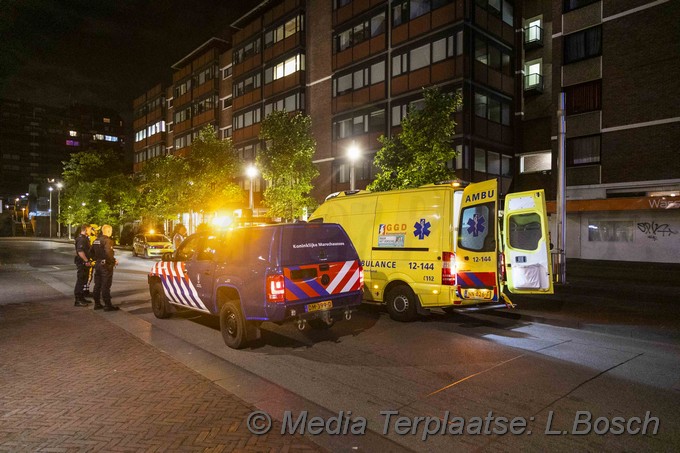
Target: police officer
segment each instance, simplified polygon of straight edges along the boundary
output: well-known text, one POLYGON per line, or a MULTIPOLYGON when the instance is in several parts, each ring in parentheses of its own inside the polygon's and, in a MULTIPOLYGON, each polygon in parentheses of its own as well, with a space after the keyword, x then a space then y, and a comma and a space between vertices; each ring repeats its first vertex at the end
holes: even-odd
POLYGON ((91 302, 85 299, 84 288, 87 282, 89 270, 91 265, 91 250, 89 238, 91 228, 89 224, 82 224, 80 233, 75 240, 75 247, 76 255, 73 260, 77 267, 77 280, 74 289, 75 302, 74 305, 78 307, 82 307, 86 306, 91 302))
POLYGON ((117 261, 114 257, 113 240, 111 239, 112 229, 111 225, 103 225, 101 228, 101 234, 93 243, 94 260, 96 260, 95 275, 94 298, 95 302, 94 309, 97 310, 102 308, 106 311, 118 311, 120 307, 111 305, 111 295, 110 290, 112 283, 113 272, 117 261), (104 305, 100 304, 103 298, 104 305))

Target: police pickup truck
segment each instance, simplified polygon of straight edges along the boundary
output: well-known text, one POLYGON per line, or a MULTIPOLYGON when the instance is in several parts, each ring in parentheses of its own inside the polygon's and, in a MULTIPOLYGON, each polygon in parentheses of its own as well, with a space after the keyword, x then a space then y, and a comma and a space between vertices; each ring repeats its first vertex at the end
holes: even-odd
POLYGON ((208 232, 195 234, 187 238, 174 253, 164 255, 162 260, 154 265, 148 277, 153 311, 157 318, 167 318, 179 307, 219 316, 222 336, 227 346, 238 350, 260 336, 259 325, 265 321, 277 323, 295 322, 300 330, 310 327, 320 329, 331 327, 335 321, 344 318, 350 320, 352 309, 360 305, 363 292, 363 270, 353 245, 341 225, 325 223, 317 224, 300 223, 238 228, 220 233, 208 232))

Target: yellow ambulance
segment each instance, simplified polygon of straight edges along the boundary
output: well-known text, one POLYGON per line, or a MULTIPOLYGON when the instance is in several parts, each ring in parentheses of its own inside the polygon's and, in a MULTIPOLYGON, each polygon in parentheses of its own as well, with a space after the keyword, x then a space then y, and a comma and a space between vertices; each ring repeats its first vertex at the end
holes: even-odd
POLYGON ((436 307, 448 311, 494 308, 511 304, 504 293, 505 288, 515 294, 549 294, 553 292, 547 217, 543 189, 506 195, 503 215, 500 219, 498 179, 480 183, 466 184, 459 181, 428 185, 413 189, 380 192, 358 191, 332 194, 312 215, 308 221, 338 223, 347 231, 360 257, 364 270, 364 302, 385 304, 391 317, 400 321, 410 321, 436 307), (501 222, 505 234, 501 234, 501 222))

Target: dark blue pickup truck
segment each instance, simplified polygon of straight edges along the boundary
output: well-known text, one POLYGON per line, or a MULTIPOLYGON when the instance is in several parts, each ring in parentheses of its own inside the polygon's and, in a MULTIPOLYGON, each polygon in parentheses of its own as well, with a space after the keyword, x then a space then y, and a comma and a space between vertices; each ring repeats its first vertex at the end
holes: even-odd
POLYGON ((238 349, 246 346, 249 341, 259 338, 259 325, 266 320, 277 323, 296 322, 301 331, 308 326, 315 328, 328 328, 337 320, 351 318, 351 310, 361 303, 363 291, 363 271, 357 253, 343 228, 336 224, 313 224, 299 223, 239 228, 221 233, 202 233, 189 236, 173 254, 164 255, 163 260, 154 265, 148 277, 153 309, 156 318, 168 318, 177 306, 219 316, 222 335, 227 346, 238 349))

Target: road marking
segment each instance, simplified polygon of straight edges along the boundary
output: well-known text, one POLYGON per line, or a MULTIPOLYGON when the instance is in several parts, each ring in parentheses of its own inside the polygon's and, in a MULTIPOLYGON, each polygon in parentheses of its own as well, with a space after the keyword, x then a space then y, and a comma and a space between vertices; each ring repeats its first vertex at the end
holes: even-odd
POLYGON ((457 385, 472 378, 485 373, 491 370, 503 365, 520 358, 527 356, 529 354, 522 354, 507 360, 499 363, 491 367, 463 378, 455 382, 435 391, 427 395, 426 394, 426 398, 434 395, 457 385))

